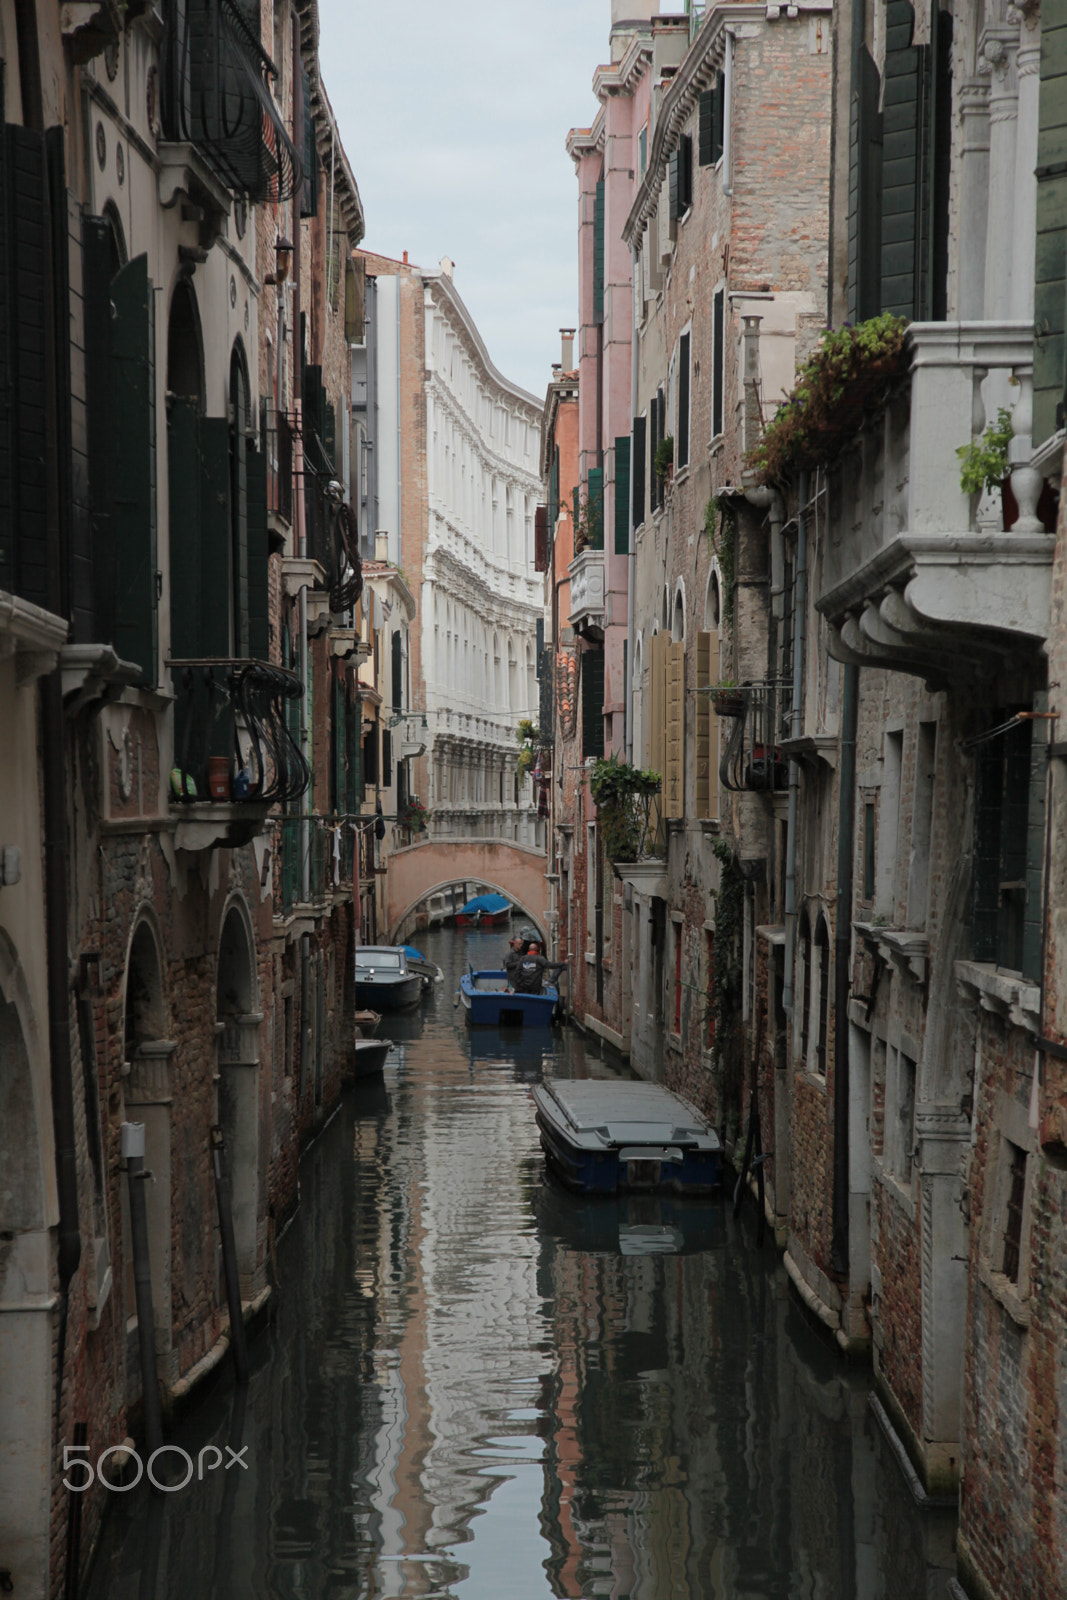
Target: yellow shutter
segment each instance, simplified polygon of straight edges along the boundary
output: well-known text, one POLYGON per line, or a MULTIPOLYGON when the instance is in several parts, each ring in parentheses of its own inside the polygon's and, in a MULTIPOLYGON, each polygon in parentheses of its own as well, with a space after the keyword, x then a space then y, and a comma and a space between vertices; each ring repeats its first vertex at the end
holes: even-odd
POLYGON ((664 633, 657 633, 650 641, 648 767, 663 777, 661 795, 653 804, 655 819, 655 834, 659 833, 659 825, 663 817, 666 791, 666 655, 670 637, 664 633))
POLYGON ((697 818, 717 818, 719 813, 718 771, 719 749, 719 726, 710 694, 701 692, 707 686, 718 681, 718 635, 716 631, 698 633, 696 641, 696 680, 695 711, 696 745, 695 753, 696 811, 697 818))
POLYGON ((685 650, 683 641, 670 643, 666 650, 667 672, 666 709, 667 755, 666 768, 666 804, 665 813, 668 819, 681 819, 684 815, 684 668, 685 650))

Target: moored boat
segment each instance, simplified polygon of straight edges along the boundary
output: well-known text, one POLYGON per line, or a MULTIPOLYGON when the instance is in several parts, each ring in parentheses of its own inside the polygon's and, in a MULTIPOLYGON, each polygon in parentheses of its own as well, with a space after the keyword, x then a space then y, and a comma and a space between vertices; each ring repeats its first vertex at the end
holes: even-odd
POLYGON ((474 1026, 493 1026, 506 1028, 545 1027, 550 1025, 559 997, 557 989, 548 985, 538 994, 515 992, 509 989, 507 975, 501 970, 471 970, 461 976, 459 993, 468 1021, 474 1026))
POLYGON ((360 1078, 381 1072, 384 1067, 388 1054, 393 1045, 390 1039, 356 1039, 354 1043, 355 1077, 360 1078))
POLYGON ((511 904, 505 897, 496 893, 487 893, 475 896, 456 912, 455 923, 457 927, 493 927, 505 924, 511 917, 511 904))
POLYGON ((423 993, 428 992, 433 986, 435 982, 443 981, 443 973, 441 968, 435 963, 431 961, 415 948, 408 945, 399 946, 403 951, 406 958, 408 969, 418 973, 422 980, 423 993))
POLYGON ((630 1190, 661 1191, 699 1194, 711 1192, 721 1182, 721 1146, 717 1133, 693 1106, 661 1085, 611 1080, 573 1080, 540 1084, 532 1090, 542 1147, 548 1162, 568 1186, 586 1193, 614 1193, 630 1190))
POLYGON ((420 974, 409 970, 403 947, 383 947, 361 946, 355 949, 354 977, 357 1007, 379 1010, 404 1009, 418 1004, 422 991, 422 978, 420 974))

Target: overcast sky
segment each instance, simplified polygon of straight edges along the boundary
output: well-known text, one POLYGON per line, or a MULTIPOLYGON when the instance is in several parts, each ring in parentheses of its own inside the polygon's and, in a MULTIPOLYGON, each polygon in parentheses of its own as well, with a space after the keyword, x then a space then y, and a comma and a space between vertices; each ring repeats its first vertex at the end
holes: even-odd
POLYGON ((577 305, 577 183, 564 143, 571 126, 588 126, 597 109, 591 86, 594 67, 609 54, 610 0, 378 0, 375 4, 320 0, 322 74, 363 200, 367 248, 433 269, 445 254, 456 261, 455 284, 475 320, 492 359, 504 375, 542 399, 559 351, 559 327, 575 325, 577 305))

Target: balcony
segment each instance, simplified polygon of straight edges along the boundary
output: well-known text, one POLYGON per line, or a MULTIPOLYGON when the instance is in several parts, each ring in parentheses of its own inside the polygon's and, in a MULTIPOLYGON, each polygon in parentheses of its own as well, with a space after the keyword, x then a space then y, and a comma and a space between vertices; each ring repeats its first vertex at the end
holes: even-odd
POLYGON ((782 747, 789 735, 793 685, 786 682, 770 682, 757 685, 746 685, 711 695, 720 720, 720 753, 719 776, 722 787, 733 792, 778 793, 788 787, 788 757, 782 747))
POLYGON ((605 624, 605 597, 604 554, 602 550, 585 547, 569 565, 570 589, 570 623, 578 633, 602 638, 605 624))
POLYGON ((180 193, 228 210, 227 190, 255 202, 282 201, 293 195, 302 178, 301 165, 270 90, 279 73, 260 42, 257 10, 235 0, 187 0, 166 8, 161 63, 161 107, 163 130, 160 179, 162 204, 173 204, 180 193))
POLYGON ((914 673, 936 688, 1025 665, 1035 658, 1048 631, 1053 538, 1037 513, 1044 475, 1031 461, 1030 423, 1033 332, 1030 323, 914 323, 908 333, 912 356, 909 379, 864 426, 830 471, 831 528, 823 547, 822 595, 816 605, 830 625, 830 653, 841 661, 914 673), (1018 509, 1007 532, 999 497, 963 493, 957 450, 982 433, 999 406, 1011 406, 1015 432, 1010 448, 1011 486, 1018 509))
POLYGON ((178 816, 176 848, 192 851, 244 845, 262 831, 273 805, 298 799, 308 787, 310 772, 288 724, 304 690, 297 674, 255 661, 201 659, 169 662, 175 693, 175 764, 170 777, 170 802, 178 816))

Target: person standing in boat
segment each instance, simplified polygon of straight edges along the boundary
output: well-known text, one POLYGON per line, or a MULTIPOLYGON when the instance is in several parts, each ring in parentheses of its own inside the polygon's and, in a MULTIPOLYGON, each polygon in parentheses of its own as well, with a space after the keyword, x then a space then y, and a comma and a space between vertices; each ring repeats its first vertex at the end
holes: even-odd
POLYGON ((565 967, 567 963, 550 963, 539 951, 537 942, 531 941, 519 962, 513 982, 515 993, 542 994, 546 974, 550 976, 550 981, 554 980, 565 967))
POLYGON ((504 961, 504 970, 507 976, 509 987, 514 989, 516 975, 525 955, 525 947, 522 939, 517 935, 512 935, 509 942, 509 951, 504 961))

